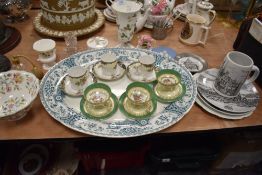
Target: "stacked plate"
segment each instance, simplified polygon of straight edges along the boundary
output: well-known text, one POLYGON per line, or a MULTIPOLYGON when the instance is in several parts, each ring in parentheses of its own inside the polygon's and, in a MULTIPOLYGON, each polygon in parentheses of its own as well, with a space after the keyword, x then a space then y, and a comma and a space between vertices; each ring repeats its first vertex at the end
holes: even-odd
POLYGON ((211 113, 219 117, 227 119, 241 119, 250 116, 256 108, 259 102, 260 97, 258 92, 256 88, 252 83, 243 85, 238 96, 231 98, 225 97, 220 95, 213 89, 213 85, 217 75, 219 69, 212 68, 214 69, 208 69, 205 71, 194 75, 194 78, 197 84, 198 95, 196 101, 202 108, 211 113))
POLYGON ((111 22, 116 22, 116 16, 114 12, 109 8, 107 7, 108 8, 104 9, 103 13, 106 19, 111 22))
POLYGON ((186 17, 186 15, 190 14, 191 12, 192 5, 189 3, 183 3, 185 4, 180 4, 176 6, 173 10, 173 16, 175 17, 180 16, 177 18, 183 21, 185 21, 186 17))

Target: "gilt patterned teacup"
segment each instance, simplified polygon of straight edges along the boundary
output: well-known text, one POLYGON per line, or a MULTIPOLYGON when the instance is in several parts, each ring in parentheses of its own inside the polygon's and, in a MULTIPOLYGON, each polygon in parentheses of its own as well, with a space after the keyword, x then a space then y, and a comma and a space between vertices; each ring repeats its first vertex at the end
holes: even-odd
POLYGON ((75 66, 71 68, 67 71, 70 82, 72 88, 76 90, 82 90, 86 87, 83 86, 86 85, 87 77, 88 79, 87 69, 81 66, 75 66))
POLYGON ((158 85, 160 91, 170 91, 174 90, 176 86, 180 83, 181 79, 181 75, 176 71, 171 69, 165 69, 161 70, 161 71, 157 73, 157 77, 158 85))
POLYGON ((54 40, 50 39, 41 39, 37 41, 33 44, 33 49, 39 53, 39 59, 48 59, 54 56, 55 54, 55 50, 56 44, 54 40))
POLYGON ((105 84, 101 83, 96 83, 87 87, 84 92, 84 97, 86 101, 86 109, 87 109, 91 110, 88 112, 95 116, 98 116, 103 115, 108 112, 107 109, 108 109, 113 105, 110 103, 111 91, 110 87, 105 84))
POLYGON ((109 53, 102 55, 101 60, 102 69, 102 73, 107 76, 111 76, 114 75, 115 71, 116 73, 117 63, 116 55, 112 53, 109 53))
POLYGON ((43 68, 44 70, 48 70, 55 64, 56 56, 56 44, 54 40, 50 39, 41 39, 37 41, 33 44, 33 49, 38 52, 38 61, 39 61, 43 64, 43 68))
POLYGON ((141 71, 142 71, 141 73, 145 75, 147 75, 147 74, 152 72, 154 69, 155 58, 153 56, 149 55, 145 55, 143 56, 142 56, 138 58, 141 65, 141 71))
POLYGON ((152 97, 151 90, 150 92, 150 87, 145 83, 138 82, 134 82, 134 83, 129 84, 126 90, 128 100, 134 109, 146 108, 147 104, 151 101, 152 97))

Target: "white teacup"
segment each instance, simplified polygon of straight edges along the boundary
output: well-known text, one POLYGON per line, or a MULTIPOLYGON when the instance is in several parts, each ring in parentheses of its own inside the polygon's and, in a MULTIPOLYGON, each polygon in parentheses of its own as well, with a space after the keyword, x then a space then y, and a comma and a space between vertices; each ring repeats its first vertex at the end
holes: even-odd
POLYGON ((146 74, 151 73, 154 69, 155 57, 154 57, 151 55, 145 55, 138 58, 138 59, 141 65, 141 67, 142 73, 146 74))
POLYGON ((247 55, 243 53, 236 51, 232 51, 228 53, 227 54, 222 65, 221 66, 216 79, 215 78, 214 87, 215 91, 221 95, 227 97, 236 97, 244 84, 245 83, 247 84, 252 82, 258 77, 259 73, 260 72, 258 67, 254 65, 253 60, 247 55), (250 78, 249 76, 252 71, 254 72, 252 76, 250 78))
POLYGON ((70 82, 72 88, 76 90, 82 90, 86 87, 83 86, 86 85, 87 77, 88 79, 87 69, 81 66, 75 66, 71 68, 67 71, 70 82))
POLYGON ((206 19, 203 17, 197 14, 189 14, 186 16, 186 20, 183 28, 179 37, 180 41, 186 44, 191 45, 199 45, 197 44, 205 45, 208 35, 210 27, 208 27, 204 24, 206 24, 206 19))
POLYGON ((111 76, 114 75, 115 71, 116 73, 117 65, 117 59, 115 54, 113 53, 109 53, 102 55, 101 59, 102 69, 102 73, 107 76, 111 76))
POLYGON ((39 56, 38 57, 38 61, 40 61, 43 65, 43 69, 48 70, 55 64, 56 56, 56 48, 55 50, 56 45, 55 41, 51 39, 41 39, 37 41, 33 44, 33 49, 38 52, 39 56))

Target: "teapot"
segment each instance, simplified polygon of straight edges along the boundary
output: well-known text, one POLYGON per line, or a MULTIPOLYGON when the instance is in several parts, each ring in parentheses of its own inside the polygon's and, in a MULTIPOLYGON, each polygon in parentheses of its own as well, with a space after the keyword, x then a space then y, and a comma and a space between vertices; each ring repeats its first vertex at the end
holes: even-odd
POLYGON ((206 20, 206 24, 204 25, 209 26, 210 26, 214 20, 216 16, 216 11, 214 10, 210 10, 215 6, 211 3, 207 1, 209 0, 202 0, 197 3, 197 8, 196 13, 205 18, 206 20))

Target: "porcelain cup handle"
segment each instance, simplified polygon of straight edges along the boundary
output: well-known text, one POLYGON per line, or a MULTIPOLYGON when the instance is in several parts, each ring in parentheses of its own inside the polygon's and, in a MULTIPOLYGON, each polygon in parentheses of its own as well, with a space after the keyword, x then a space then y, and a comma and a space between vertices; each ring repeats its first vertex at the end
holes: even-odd
POLYGON ((245 81, 245 85, 246 84, 252 83, 255 79, 256 80, 260 72, 259 68, 257 66, 253 65, 251 72, 254 72, 252 76, 245 81))
POLYGON ((212 17, 207 25, 208 26, 210 26, 212 24, 216 17, 216 11, 213 10, 209 10, 208 13, 212 15, 209 16, 213 16, 212 17))
POLYGON ((208 35, 210 27, 204 25, 202 26, 201 27, 202 33, 201 34, 199 42, 201 44, 204 46, 206 43, 206 42, 208 35))
POLYGON ((105 2, 108 8, 113 11, 112 7, 110 6, 113 4, 113 0, 105 0, 105 2), (110 5, 109 3, 110 1, 110 5), (109 1, 109 2, 108 3, 108 1, 109 1))

